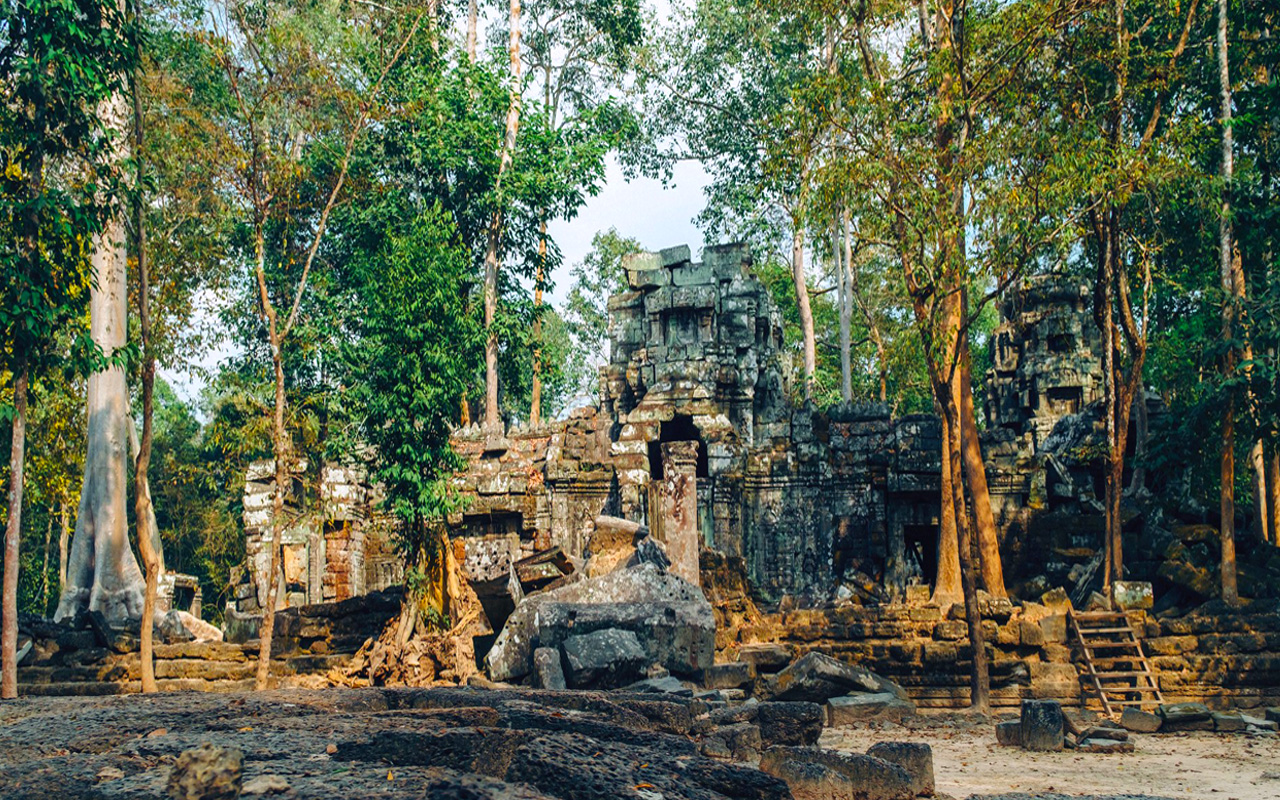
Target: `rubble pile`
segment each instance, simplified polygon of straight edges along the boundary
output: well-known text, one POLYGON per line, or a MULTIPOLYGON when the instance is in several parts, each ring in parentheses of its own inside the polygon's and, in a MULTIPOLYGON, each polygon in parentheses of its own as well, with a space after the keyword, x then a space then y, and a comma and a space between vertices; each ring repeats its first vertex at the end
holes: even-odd
POLYGON ((250 695, 156 695, 143 703, 123 698, 17 700, 0 708, 0 782, 10 800, 31 798, 230 797, 277 793, 292 798, 356 797, 583 800, 609 798, 661 797, 670 800, 784 800, 816 796, 807 789, 822 780, 845 788, 841 796, 893 800, 933 795, 933 760, 926 745, 880 743, 865 755, 834 754, 815 747, 822 728, 820 709, 809 703, 769 702, 731 707, 701 700, 648 693, 400 688, 272 691, 250 695))

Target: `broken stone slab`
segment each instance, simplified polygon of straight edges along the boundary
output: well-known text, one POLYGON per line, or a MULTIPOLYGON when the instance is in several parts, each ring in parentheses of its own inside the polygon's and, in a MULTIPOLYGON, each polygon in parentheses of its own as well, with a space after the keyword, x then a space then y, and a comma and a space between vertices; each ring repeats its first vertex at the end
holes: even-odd
POLYGON ((648 662, 647 655, 634 632, 610 628, 583 635, 568 636, 562 646, 566 670, 565 679, 568 686, 576 689, 585 688, 617 688, 634 682, 643 674, 648 662))
POLYGON ((749 644, 740 648, 738 655, 739 660, 753 665, 758 673, 774 673, 784 668, 791 660, 791 652, 789 648, 780 644, 749 644))
POLYGON ((907 772, 911 780, 910 788, 917 797, 931 797, 935 791, 935 783, 932 752, 931 746, 926 743, 908 742, 880 742, 871 746, 867 751, 867 755, 898 765, 907 772))
POLYGON ((568 689, 559 652, 556 648, 540 647, 534 651, 534 669, 539 688, 554 690, 561 690, 568 689))
POLYGON ((997 743, 1002 746, 1021 746, 1021 720, 1012 720, 996 723, 995 728, 997 743))
POLYGON ((821 735, 825 720, 825 713, 822 706, 806 702, 788 702, 769 701, 759 703, 754 718, 760 726, 765 743, 771 745, 806 746, 816 745, 821 735))
POLYGON ((703 755, 740 761, 753 761, 759 758, 763 743, 760 728, 755 724, 743 722, 722 726, 714 730, 703 739, 700 749, 703 755))
POLYGON ((1021 746, 1028 750, 1049 752, 1062 750, 1064 745, 1065 731, 1065 721, 1061 706, 1056 700, 1022 700, 1020 721, 1021 725, 1020 738, 1021 746))
POLYGON ((781 778, 788 783, 796 800, 826 800, 839 797, 865 798, 865 800, 908 800, 915 796, 910 775, 900 766, 869 755, 828 751, 815 748, 787 747, 771 747, 761 757, 760 768, 763 772, 781 778))
POLYGON ((914 715, 916 710, 914 703, 904 700, 889 692, 850 695, 831 698, 826 704, 828 725, 834 727, 843 726, 872 721, 889 721, 900 722, 904 719, 914 715))
POLYGON ((1133 707, 1126 707, 1122 712, 1119 724, 1127 730, 1140 733, 1153 733, 1159 731, 1163 722, 1163 718, 1157 714, 1143 711, 1133 707))
POLYGON ((729 662, 709 666, 704 672, 703 683, 707 688, 716 689, 730 689, 739 688, 752 682, 755 678, 754 668, 748 662, 729 662))
POLYGON ((1211 720, 1213 714, 1208 707, 1202 703, 1194 702, 1163 704, 1159 706, 1159 713, 1166 725, 1180 725, 1211 720))
POLYGON ((1129 741, 1128 731, 1116 728, 1103 726, 1090 726, 1079 733, 1077 738, 1081 741, 1088 739, 1107 739, 1119 741, 1129 741))
POLYGON ((1269 707, 1265 709, 1265 718, 1270 721, 1280 723, 1280 707, 1269 707))
POLYGON ((529 595, 512 612, 485 660, 492 680, 512 682, 528 674, 532 667, 532 653, 535 641, 540 646, 559 646, 565 632, 547 629, 546 625, 553 615, 561 627, 576 616, 575 627, 586 617, 591 617, 597 630, 611 627, 632 630, 640 636, 652 663, 659 663, 676 674, 697 674, 713 662, 715 621, 710 605, 699 588, 648 563, 529 595), (557 615, 544 614, 553 603, 562 606, 557 615), (610 609, 592 611, 591 607, 609 603, 610 609))
POLYGON ((905 698, 905 693, 899 686, 865 669, 838 660, 832 657, 815 651, 807 654, 787 667, 768 681, 766 688, 772 699, 786 701, 803 701, 823 703, 832 698, 855 693, 880 693, 889 692, 905 698))
POLYGON ((1225 712, 1213 712, 1212 717, 1214 725, 1214 730, 1221 733, 1236 732, 1242 732, 1246 729, 1247 724, 1239 713, 1225 712))
POLYGON ((1262 731, 1276 731, 1280 730, 1280 723, 1273 721, 1241 713, 1241 717, 1246 725, 1262 731))
POLYGON ((1076 745, 1076 749, 1081 752, 1110 754, 1111 753, 1132 753, 1135 749, 1134 742, 1103 738, 1089 738, 1081 741, 1076 745))

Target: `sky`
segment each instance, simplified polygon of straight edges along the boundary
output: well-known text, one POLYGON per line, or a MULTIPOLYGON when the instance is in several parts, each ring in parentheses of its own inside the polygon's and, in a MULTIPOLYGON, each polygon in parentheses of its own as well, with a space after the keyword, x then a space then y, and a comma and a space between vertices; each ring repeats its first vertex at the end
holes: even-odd
POLYGON ((570 289, 569 276, 572 266, 581 262, 590 249, 593 235, 615 227, 621 235, 637 239, 646 250, 657 250, 687 243, 696 258, 703 245, 702 235, 692 221, 705 205, 703 190, 710 180, 699 162, 682 162, 677 165, 672 182, 666 187, 658 180, 643 178, 627 181, 615 159, 611 158, 607 168, 606 183, 600 194, 590 199, 577 216, 569 221, 561 220, 549 225, 549 232, 560 247, 563 255, 562 265, 552 277, 555 284, 550 293, 551 303, 559 307, 570 289))

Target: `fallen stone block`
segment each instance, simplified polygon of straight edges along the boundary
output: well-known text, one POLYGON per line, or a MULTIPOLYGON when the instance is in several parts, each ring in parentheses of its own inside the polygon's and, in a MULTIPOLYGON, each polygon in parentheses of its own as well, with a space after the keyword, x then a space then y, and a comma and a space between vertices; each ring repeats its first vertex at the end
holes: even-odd
POLYGON ((1242 732, 1246 729, 1247 724, 1239 713, 1223 712, 1213 712, 1212 717, 1214 724, 1214 730, 1221 733, 1236 732, 1242 732))
POLYGON ((880 742, 867 749, 867 755, 898 765, 907 772, 911 780, 910 788, 917 797, 933 796, 935 789, 935 781, 931 746, 925 743, 891 742, 880 742))
POLYGON ((1113 739, 1097 738, 1091 738, 1080 741, 1075 748, 1080 752, 1111 754, 1109 753, 1132 753, 1135 749, 1134 743, 1130 741, 1122 741, 1113 739))
POLYGON ((1120 741, 1129 741, 1129 735, 1127 731, 1121 729, 1105 726, 1090 726, 1082 731, 1077 737, 1081 742, 1087 739, 1106 739, 1120 741))
POLYGON ((838 797, 861 798, 867 800, 908 800, 913 797, 911 776, 902 767, 868 755, 828 751, 815 748, 773 747, 766 750, 761 758, 760 769, 764 772, 787 781, 795 798, 822 798, 826 800, 838 797), (824 769, 814 770, 800 765, 818 766, 824 769), (832 772, 844 779, 832 778, 832 772))
POLYGON ((891 693, 858 694, 831 698, 827 703, 827 724, 832 727, 842 726, 871 721, 900 721, 915 714, 915 705, 910 701, 901 699, 891 693))
POLYGON ((1194 702, 1165 704, 1159 706, 1159 713, 1164 721, 1162 729, 1167 731, 1180 730, 1213 730, 1214 726, 1210 709, 1205 704, 1194 702))
POLYGON ((997 743, 1002 746, 1021 746, 1021 720, 1013 720, 996 723, 995 728, 997 743))
POLYGON ((1276 731, 1280 730, 1280 723, 1242 713, 1241 716, 1246 725, 1262 731, 1276 731))
POLYGON ((567 667, 566 682, 571 688, 615 688, 634 682, 643 674, 649 659, 634 632, 615 629, 605 629, 588 634, 568 637, 563 643, 564 662, 567 667))
POLYGON ((758 758, 763 745, 760 728, 755 724, 744 722, 719 727, 704 737, 701 747, 702 755, 741 761, 753 761, 758 758))
POLYGON ((1026 749, 1036 751, 1059 751, 1063 749, 1065 734, 1065 722, 1061 706, 1058 702, 1049 700, 1023 700, 1021 707, 1021 745, 1026 749))
POLYGON ((779 671, 791 661, 791 650, 782 644, 749 644, 739 649, 738 659, 755 667, 757 673, 771 673, 779 671))
POLYGON ((679 675, 697 675, 714 661, 715 621, 710 605, 699 588, 650 564, 642 564, 595 578, 585 579, 527 596, 511 614, 485 660, 491 680, 513 682, 530 673, 534 646, 557 647, 569 636, 611 628, 629 630, 638 636, 650 663, 656 663, 679 675))
POLYGON ((772 699, 786 701, 803 701, 823 703, 832 698, 855 693, 873 693, 890 692, 905 698, 905 692, 895 684, 863 668, 848 664, 819 652, 811 652, 784 669, 770 680, 767 687, 772 699))
POLYGON ((767 745, 809 746, 817 743, 824 726, 825 712, 822 706, 806 702, 783 702, 771 701, 759 703, 756 713, 756 720, 761 729, 763 739, 767 745))
POLYGON ((624 686, 623 690, 631 692, 666 694, 681 697, 692 698, 694 694, 692 689, 686 686, 678 678, 668 675, 663 677, 646 679, 624 686))
POLYGON ((1146 712, 1133 707, 1126 707, 1122 713, 1119 722, 1121 726, 1130 731, 1141 733, 1153 733, 1159 730, 1163 722, 1163 718, 1157 714, 1146 712))
POLYGON ((1265 709, 1265 717, 1267 720, 1280 723, 1280 707, 1269 707, 1265 709))
POLYGON ((735 662, 716 664, 708 667, 704 672, 703 683, 707 688, 718 689, 730 689, 739 688, 752 682, 755 678, 754 669, 750 663, 740 661, 735 662))
POLYGON ((563 690, 568 688, 562 666, 560 654, 557 649, 546 647, 536 648, 534 655, 534 669, 539 688, 554 690, 563 690))

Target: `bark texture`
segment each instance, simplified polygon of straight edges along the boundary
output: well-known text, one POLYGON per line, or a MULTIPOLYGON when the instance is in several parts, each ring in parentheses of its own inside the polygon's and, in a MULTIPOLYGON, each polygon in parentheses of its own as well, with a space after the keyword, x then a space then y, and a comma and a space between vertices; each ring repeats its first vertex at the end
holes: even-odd
POLYGON ((2 612, 0 616, 0 658, 4 662, 0 668, 0 699, 17 698, 16 652, 17 648, 17 590, 20 567, 19 550, 23 496, 25 435, 26 429, 29 371, 24 359, 16 367, 14 381, 14 417, 12 426, 9 470, 10 482, 8 496, 7 519, 4 547, 4 562, 2 612))
MULTIPOLYGON (((115 625, 142 617, 146 584, 129 542, 126 511, 129 444, 128 392, 123 367, 113 366, 89 376, 87 398, 88 428, 84 478, 67 574, 55 619, 66 619, 84 610, 99 611, 115 625)), ((122 221, 116 216, 97 240, 92 260, 95 276, 90 297, 90 327, 93 340, 107 356, 114 354, 126 345, 127 303, 125 233, 122 221)), ((117 97, 109 104, 116 129, 124 130, 124 98, 117 97)))
POLYGON ((485 346, 486 392, 485 425, 492 427, 499 425, 498 349, 499 345, 495 326, 502 231, 504 226, 504 219, 502 194, 503 180, 512 163, 519 125, 521 107, 519 90, 522 73, 520 50, 521 0, 511 0, 509 8, 509 55, 512 85, 506 120, 505 133, 494 191, 496 205, 488 228, 485 261, 483 308, 486 342, 485 346))
POLYGON ((816 367, 816 343, 813 318, 807 286, 804 261, 804 236, 802 223, 797 215, 793 220, 792 270, 797 299, 797 304, 803 336, 804 397, 808 400, 812 394, 816 367))
MULTIPOLYGON (((1221 204, 1219 227, 1219 262, 1224 298, 1222 333, 1225 342, 1233 342, 1236 321, 1238 292, 1233 263, 1233 238, 1230 197, 1234 157, 1227 29, 1228 21, 1227 0, 1218 0, 1217 43, 1221 109, 1223 198, 1221 204)), ((1234 484, 1235 477, 1234 450, 1235 403, 1233 397, 1225 406, 1222 424, 1220 460, 1220 495, 1221 581, 1222 599, 1230 606, 1239 602, 1237 583, 1234 532, 1235 511, 1234 484)), ((1236 367, 1236 354, 1230 349, 1225 357, 1224 372, 1229 377, 1236 367)))
POLYGON ((977 537, 982 582, 987 592, 994 597, 1007 598, 1000 553, 998 533, 991 506, 989 490, 976 422, 972 385, 971 353, 966 341, 960 345, 960 398, 962 454, 966 481, 972 501, 977 537))

